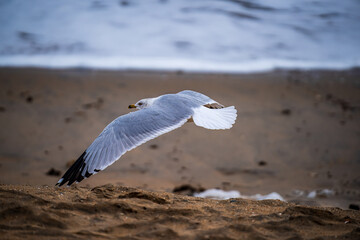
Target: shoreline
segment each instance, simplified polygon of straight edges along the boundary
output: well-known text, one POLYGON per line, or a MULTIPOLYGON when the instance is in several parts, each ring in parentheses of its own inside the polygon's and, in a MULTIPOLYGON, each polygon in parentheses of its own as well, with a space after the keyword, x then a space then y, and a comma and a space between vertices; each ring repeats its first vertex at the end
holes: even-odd
POLYGON ((173 69, 158 69, 136 68, 107 68, 86 66, 64 67, 31 66, 14 66, 0 65, 0 70, 11 70, 18 69, 30 71, 30 70, 39 71, 53 71, 70 72, 74 71, 105 72, 130 73, 153 74, 175 74, 179 75, 183 74, 194 75, 205 75, 230 76, 266 74, 283 73, 314 73, 318 72, 323 73, 358 73, 360 70, 360 66, 355 66, 357 65, 341 68, 312 67, 307 68, 295 67, 276 67, 269 69, 250 71, 238 72, 224 71, 215 72, 217 71, 205 71, 207 70, 199 71, 194 71, 175 68, 173 69))
MULTIPOLYGON (((0 68, 15 68, 30 69, 71 70, 82 69, 102 71, 133 72, 154 72, 161 73, 182 72, 190 74, 231 74, 233 75, 246 74, 267 73, 279 71, 299 71, 303 72, 316 71, 347 71, 358 70, 360 66, 358 62, 350 61, 347 64, 336 62, 324 64, 323 62, 295 62, 289 63, 289 60, 266 60, 242 63, 215 63, 210 62, 208 63, 186 60, 179 65, 176 59, 173 64, 171 59, 167 60, 166 59, 158 60, 149 59, 142 61, 140 59, 139 63, 133 62, 129 66, 125 63, 118 65, 117 62, 122 62, 123 58, 119 58, 112 59, 112 64, 108 56, 103 59, 87 62, 87 58, 82 59, 74 62, 73 56, 61 58, 57 57, 56 62, 42 60, 47 64, 35 63, 32 57, 28 61, 18 63, 17 58, 13 59, 0 59, 0 68), (152 62, 152 65, 147 65, 148 62, 152 62)), ((20 59, 23 60, 25 56, 21 56, 20 59)))

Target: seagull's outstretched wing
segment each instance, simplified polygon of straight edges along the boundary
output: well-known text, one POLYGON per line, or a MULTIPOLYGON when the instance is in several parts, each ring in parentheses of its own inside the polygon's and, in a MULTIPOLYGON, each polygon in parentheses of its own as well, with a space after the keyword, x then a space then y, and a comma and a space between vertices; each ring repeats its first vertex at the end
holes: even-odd
POLYGON ((103 131, 68 170, 58 182, 56 185, 62 186, 64 184, 70 185, 75 182, 79 182, 88 177, 104 169, 113 163, 118 159, 126 152, 158 136, 171 131, 183 125, 190 118, 193 113, 191 108, 187 109, 179 109, 166 107, 162 108, 159 106, 152 107, 136 111, 119 117, 109 124, 103 131))

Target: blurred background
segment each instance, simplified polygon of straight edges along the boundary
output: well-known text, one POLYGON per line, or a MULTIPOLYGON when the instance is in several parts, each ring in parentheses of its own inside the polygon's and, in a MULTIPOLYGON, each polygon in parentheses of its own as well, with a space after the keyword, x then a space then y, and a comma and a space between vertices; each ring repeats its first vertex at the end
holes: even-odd
POLYGON ((97 175, 83 181, 80 186, 96 186, 108 183, 187 194, 208 189, 237 190, 244 196, 277 192, 287 201, 340 207, 359 206, 360 200, 360 50, 360 2, 356 0, 339 1, 333 0, 312 1, 172 0, 141 1, 131 0, 105 1, 30 1, 2 0, 0 7, 0 184, 12 184, 53 185, 73 162, 91 143, 108 123, 120 115, 128 113, 127 106, 141 99, 189 89, 201 92, 227 106, 234 105, 238 110, 238 121, 230 131, 210 131, 190 124, 147 143, 126 154, 117 162, 97 175))
POLYGON ((241 72, 268 70, 275 67, 298 68, 323 68, 340 69, 359 65, 360 13, 360 5, 358 0, 337 1, 333 0, 276 1, 260 0, 249 1, 237 0, 151 0, 147 1, 129 0, 101 1, 44 1, 2 0, 0 4, 1 39, 0 44, 0 65, 5 66, 81 67, 88 67, 118 69, 145 69, 206 71, 241 72))

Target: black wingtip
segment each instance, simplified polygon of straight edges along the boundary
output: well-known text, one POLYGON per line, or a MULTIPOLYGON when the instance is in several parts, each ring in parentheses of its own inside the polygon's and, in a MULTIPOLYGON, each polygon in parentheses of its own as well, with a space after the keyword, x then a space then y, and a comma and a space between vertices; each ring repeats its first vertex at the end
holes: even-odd
MULTIPOLYGON (((69 186, 76 181, 76 182, 80 182, 85 178, 81 174, 86 165, 85 160, 86 150, 75 162, 66 172, 62 177, 55 185, 60 187, 66 183, 68 182, 67 186, 68 185, 69 186)), ((93 174, 89 174, 87 171, 86 176, 86 177, 90 176, 93 174)))

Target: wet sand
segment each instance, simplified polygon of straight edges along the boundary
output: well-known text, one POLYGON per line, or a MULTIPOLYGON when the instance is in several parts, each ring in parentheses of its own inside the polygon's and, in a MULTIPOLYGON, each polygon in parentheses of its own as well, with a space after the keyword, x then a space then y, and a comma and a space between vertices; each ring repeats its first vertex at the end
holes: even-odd
POLYGON ((0 68, 1 87, 0 94, 0 183, 38 186, 43 185, 53 186, 67 169, 67 164, 76 159, 97 136, 105 126, 118 116, 129 112, 127 106, 143 98, 189 89, 201 92, 227 106, 234 105, 238 110, 238 118, 234 128, 226 131, 211 131, 198 127, 191 123, 151 141, 127 153, 117 162, 102 172, 83 181, 78 186, 93 187, 111 183, 117 186, 137 187, 144 190, 172 192, 174 188, 186 184, 202 189, 217 188, 240 191, 243 195, 264 194, 277 191, 289 202, 312 206, 330 206, 348 209, 349 204, 360 205, 360 154, 360 74, 359 70, 339 71, 277 71, 266 73, 232 75, 228 74, 191 74, 180 72, 105 71, 82 69, 55 70, 16 68, 0 68), (329 189, 331 194, 321 194, 313 198, 306 197, 311 191, 329 189))
POLYGON ((338 208, 307 207, 283 202, 278 200, 269 200, 257 201, 241 199, 230 199, 221 201, 176 195, 170 193, 150 192, 139 189, 109 185, 92 188, 84 187, 64 188, 0 185, 1 210, 0 227, 1 239, 172 239, 341 239, 360 239, 360 212, 353 210, 342 210, 338 208))

